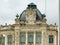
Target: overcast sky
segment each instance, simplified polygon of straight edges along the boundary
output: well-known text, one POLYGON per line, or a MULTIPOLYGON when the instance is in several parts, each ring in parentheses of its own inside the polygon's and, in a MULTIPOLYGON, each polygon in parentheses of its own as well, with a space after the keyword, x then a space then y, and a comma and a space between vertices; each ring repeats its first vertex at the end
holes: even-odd
POLYGON ((39 9, 42 14, 45 13, 46 15, 47 23, 52 24, 57 23, 57 25, 59 20, 57 19, 59 19, 59 15, 58 10, 59 9, 58 6, 59 2, 58 4, 58 0, 46 0, 46 2, 45 4, 45 0, 0 0, 0 24, 6 24, 4 23, 13 24, 14 22, 14 20, 17 13, 20 15, 21 14, 23 10, 25 10, 28 4, 32 2, 36 4, 38 9, 39 9))

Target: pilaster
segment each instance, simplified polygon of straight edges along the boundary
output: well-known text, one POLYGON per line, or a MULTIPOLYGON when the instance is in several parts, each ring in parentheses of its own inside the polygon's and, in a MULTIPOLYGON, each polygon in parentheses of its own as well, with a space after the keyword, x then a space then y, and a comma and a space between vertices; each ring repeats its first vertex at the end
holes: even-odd
POLYGON ((28 33, 26 31, 26 45, 28 45, 28 33))
POLYGON ((35 45, 36 41, 36 33, 34 31, 34 45, 35 45))
POLYGON ((15 45, 19 45, 19 32, 20 28, 18 24, 18 27, 16 24, 15 31, 15 45))

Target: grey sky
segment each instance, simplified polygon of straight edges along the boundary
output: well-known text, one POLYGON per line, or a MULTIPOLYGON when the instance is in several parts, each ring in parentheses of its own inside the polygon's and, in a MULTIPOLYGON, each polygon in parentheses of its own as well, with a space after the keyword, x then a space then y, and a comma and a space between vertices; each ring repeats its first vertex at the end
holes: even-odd
POLYGON ((46 11, 45 8, 45 0, 0 0, 0 24, 2 24, 6 23, 10 24, 14 23, 14 20, 17 13, 20 15, 21 14, 23 10, 25 10, 28 4, 32 2, 36 4, 38 9, 39 9, 41 13, 45 13, 46 12, 47 23, 52 24, 54 24, 56 22, 58 24, 59 19, 58 21, 59 17, 59 15, 58 8, 59 10, 58 6, 59 2, 58 4, 58 0, 46 0, 46 11))

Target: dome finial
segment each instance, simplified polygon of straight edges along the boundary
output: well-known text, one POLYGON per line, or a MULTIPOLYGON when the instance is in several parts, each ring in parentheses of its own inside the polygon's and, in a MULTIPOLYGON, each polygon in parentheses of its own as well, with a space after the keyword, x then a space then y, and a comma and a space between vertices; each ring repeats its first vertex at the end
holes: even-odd
POLYGON ((37 5, 33 3, 33 2, 29 4, 27 5, 37 5))

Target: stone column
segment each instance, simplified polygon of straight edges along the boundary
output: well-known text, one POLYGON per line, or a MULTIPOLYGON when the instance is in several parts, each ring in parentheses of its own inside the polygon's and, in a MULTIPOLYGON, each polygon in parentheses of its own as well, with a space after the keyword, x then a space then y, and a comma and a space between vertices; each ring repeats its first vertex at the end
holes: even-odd
POLYGON ((19 35, 17 30, 15 33, 15 45, 19 45, 19 35))
POLYGON ((43 45, 43 31, 42 33, 42 45, 43 45))
POLYGON ((15 45, 19 45, 19 27, 16 27, 15 30, 15 45))
POLYGON ((56 35, 54 35, 54 45, 56 45, 57 41, 56 43, 57 39, 56 41, 56 35))
POLYGON ((26 45, 28 45, 28 33, 26 31, 26 45))
POLYGON ((7 45, 7 37, 4 33, 3 36, 5 39, 5 43, 4 41, 5 45, 7 45))
POLYGON ((58 33, 60 32, 56 32, 56 45, 58 45, 58 41, 59 43, 58 38, 59 40, 58 33))
POLYGON ((15 45, 15 36, 14 35, 16 34, 11 35, 13 36, 12 39, 12 45, 15 45))
POLYGON ((34 31, 34 45, 35 45, 35 44, 36 40, 35 42, 36 38, 36 33, 34 31))
POLYGON ((45 42, 44 37, 45 39, 44 35, 44 31, 42 31, 42 45, 45 45, 45 42))
POLYGON ((7 36, 5 36, 5 45, 7 45, 7 36))

